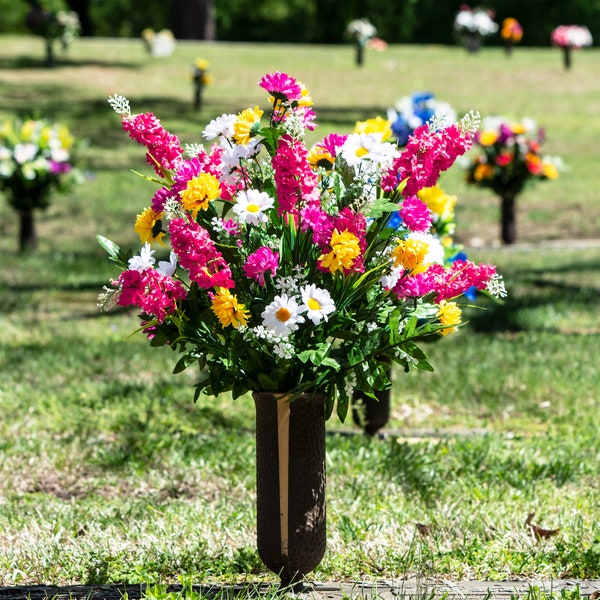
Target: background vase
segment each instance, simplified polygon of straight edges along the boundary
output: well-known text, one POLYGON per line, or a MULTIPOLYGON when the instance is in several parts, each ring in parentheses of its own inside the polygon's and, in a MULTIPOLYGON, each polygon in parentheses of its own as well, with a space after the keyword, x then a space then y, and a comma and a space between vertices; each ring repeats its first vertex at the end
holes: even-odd
POLYGON ((506 244, 511 244, 515 242, 516 238, 516 217, 515 213, 516 209, 515 205, 516 195, 512 192, 505 192, 501 194, 501 235, 502 241, 506 244))
POLYGON ((352 413, 355 424, 362 428, 367 435, 373 436, 382 428, 387 424, 390 416, 390 403, 391 389, 380 391, 375 391, 376 400, 361 394, 360 392, 355 392, 353 398, 353 408, 352 413))
POLYGON ((253 393, 256 411, 257 520, 257 546, 259 555, 266 566, 280 577, 282 587, 301 588, 304 576, 320 564, 326 549, 326 520, 325 423, 324 412, 325 398, 323 394, 303 395, 289 403, 287 397, 270 393, 253 393))

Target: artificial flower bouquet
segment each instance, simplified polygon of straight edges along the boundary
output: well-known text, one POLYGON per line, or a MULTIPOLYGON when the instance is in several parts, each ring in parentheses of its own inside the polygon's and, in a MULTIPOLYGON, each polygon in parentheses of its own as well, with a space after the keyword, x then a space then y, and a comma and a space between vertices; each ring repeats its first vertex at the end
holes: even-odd
POLYGON ((366 18, 359 19, 355 19, 349 22, 346 28, 346 36, 357 43, 364 46, 370 40, 376 36, 377 30, 375 26, 366 18))
POLYGON ((34 7, 28 14, 26 18, 26 24, 33 33, 42 37, 49 41, 59 40, 64 50, 69 46, 74 39, 79 35, 81 28, 79 17, 76 12, 63 10, 55 12, 42 9, 38 7, 34 7))
POLYGON ((581 48, 591 46, 593 41, 590 31, 586 26, 572 25, 562 25, 555 28, 551 33, 551 39, 552 45, 564 48, 581 48))
POLYGON ((81 181, 82 173, 73 166, 73 152, 76 141, 66 125, 46 119, 16 119, 12 121, 5 121, 0 129, 0 188, 7 192, 7 198, 12 207, 18 210, 43 209, 49 207, 51 192, 55 190, 64 191, 73 183, 81 181))
POLYGON ((448 123, 454 122, 457 116, 455 111, 448 103, 437 100, 433 94, 428 92, 416 92, 411 95, 400 98, 392 107, 387 109, 387 118, 390 122, 391 129, 396 141, 399 146, 405 146, 415 129, 423 125, 433 118, 446 118, 448 123))
POLYGON ((517 43, 521 41, 523 36, 523 29, 519 22, 514 18, 510 17, 503 20, 502 27, 500 31, 500 35, 503 40, 512 44, 517 43))
POLYGON ((330 134, 309 148, 304 141, 305 132, 316 127, 310 94, 301 82, 286 74, 277 72, 265 75, 258 84, 269 94, 270 108, 267 119, 259 106, 215 118, 202 133, 211 146, 187 145, 185 152, 176 136, 164 130, 153 113, 131 114, 128 100, 114 95, 110 100, 129 136, 146 147, 148 163, 154 168, 156 189, 149 207, 137 216, 135 228, 143 245, 133 256, 102 236, 98 239, 122 272, 101 295, 99 304, 106 309, 113 305, 134 306, 140 310, 140 328, 153 346, 167 345, 181 355, 174 372, 196 364, 202 373, 194 395, 230 392, 234 398, 250 391, 296 394, 325 392, 329 417, 335 405, 343 420, 354 389, 373 397, 374 391, 389 388, 389 369, 393 362, 405 368, 433 369, 417 343, 424 336, 453 331, 459 325, 461 310, 455 300, 472 286, 495 295, 503 293, 503 283, 494 266, 461 260, 444 267, 442 246, 429 232, 433 214, 416 193, 435 184, 440 174, 471 146, 479 115, 468 114, 458 123, 436 130, 430 123, 417 128, 403 151, 377 133, 330 134))
POLYGON ((453 27, 455 36, 459 42, 466 48, 471 51, 477 51, 480 47, 483 39, 495 34, 499 29, 498 25, 494 20, 494 12, 478 7, 472 8, 467 5, 461 5, 455 17, 453 27))
POLYGON ((492 189, 499 196, 509 195, 516 196, 522 191, 526 184, 535 180, 556 179, 564 166, 560 158, 541 154, 541 147, 546 133, 531 119, 523 119, 517 123, 504 117, 485 117, 482 123, 482 130, 475 134, 475 144, 479 151, 467 165, 466 172, 467 183, 492 189))

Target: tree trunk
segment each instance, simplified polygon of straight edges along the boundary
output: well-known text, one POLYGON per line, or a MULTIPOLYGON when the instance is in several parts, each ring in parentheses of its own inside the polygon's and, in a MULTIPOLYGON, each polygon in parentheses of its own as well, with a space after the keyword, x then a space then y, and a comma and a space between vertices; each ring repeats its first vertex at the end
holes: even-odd
POLYGON ((171 29, 176 39, 212 40, 216 40, 216 24, 214 10, 215 0, 171 0, 171 29))

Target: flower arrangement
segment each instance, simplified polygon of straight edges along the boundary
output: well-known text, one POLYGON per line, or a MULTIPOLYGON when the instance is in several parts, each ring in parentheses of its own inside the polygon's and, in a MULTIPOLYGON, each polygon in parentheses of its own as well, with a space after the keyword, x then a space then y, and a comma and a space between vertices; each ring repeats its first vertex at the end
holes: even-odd
POLYGON ((200 110, 202 103, 202 94, 205 86, 212 84, 213 78, 209 71, 209 61, 203 58, 197 58, 195 61, 192 77, 194 88, 194 106, 195 110, 200 110))
MULTIPOLYGON (((73 167, 73 152, 75 145, 75 140, 68 128, 63 124, 45 119, 17 119, 5 121, 0 129, 0 189, 6 192, 8 202, 24 218, 31 219, 31 210, 48 208, 53 190, 65 191, 71 184, 82 181, 82 173, 73 167)), ((35 234, 33 230, 26 232, 21 230, 21 250, 25 250, 27 246, 35 247, 35 234)), ((26 227, 33 228, 33 221, 26 227)))
MULTIPOLYGON (((512 205, 516 196, 521 193, 525 186, 535 180, 555 180, 559 175, 559 171, 564 169, 564 165, 559 157, 545 156, 541 154, 541 146, 545 137, 545 130, 537 128, 535 121, 526 118, 518 122, 512 122, 506 118, 501 117, 488 117, 482 121, 482 131, 475 133, 475 143, 480 152, 467 164, 466 177, 467 183, 491 189, 508 203, 512 205)), ((511 231, 503 231, 503 242, 508 243, 514 242, 514 224, 511 231)), ((514 221, 514 217, 508 220, 514 221)))
POLYGON ((362 18, 360 19, 355 19, 349 22, 346 28, 346 36, 354 42, 356 49, 356 64, 360 66, 364 61, 364 49, 372 39, 374 39, 378 31, 368 18, 362 18))
POLYGON ((387 110, 387 117, 391 124, 391 130, 399 146, 405 146, 415 129, 423 125, 433 118, 446 118, 448 122, 456 121, 456 113, 448 103, 439 101, 430 92, 416 92, 411 95, 400 98, 395 105, 387 110))
POLYGON ((173 53, 176 44, 174 36, 170 30, 166 29, 156 32, 151 28, 147 28, 142 31, 141 36, 148 53, 155 57, 162 57, 169 56, 173 53))
POLYGON ((335 406, 343 420, 354 388, 368 395, 391 386, 387 374, 392 363, 429 370, 433 369, 416 343, 422 336, 452 332, 460 323, 461 310, 455 299, 472 286, 492 294, 503 294, 502 280, 492 265, 458 261, 444 267, 442 245, 429 234, 433 214, 415 194, 435 184, 440 174, 471 146, 479 115, 470 112, 459 122, 437 130, 428 123, 416 129, 404 152, 377 133, 330 134, 309 148, 304 141, 306 130, 315 130, 315 117, 309 92, 301 82, 282 72, 266 74, 258 84, 269 94, 270 110, 265 124, 263 109, 255 107, 217 117, 204 129, 203 136, 212 144, 208 150, 198 144, 182 148, 177 137, 163 129, 153 113, 132 114, 127 100, 119 95, 109 98, 131 138, 146 146, 148 163, 154 168, 156 189, 150 206, 137 216, 135 227, 142 245, 134 256, 103 237, 97 238, 122 271, 99 296, 100 307, 135 306, 141 311, 140 328, 154 346, 166 345, 182 355, 173 371, 178 372, 193 364, 200 367, 203 379, 196 385, 195 395, 231 392, 234 398, 250 391, 296 394, 322 392, 328 396, 327 417, 335 406), (168 240, 171 248, 155 255, 168 240))
POLYGON ((494 20, 495 15, 493 11, 483 9, 478 7, 472 8, 467 5, 461 5, 459 10, 456 15, 453 26, 455 36, 459 42, 468 50, 473 52, 479 50, 482 44, 483 39, 492 35, 498 31, 498 25, 494 20))
POLYGON ((500 31, 500 35, 504 43, 504 46, 507 54, 511 54, 513 46, 521 41, 523 37, 523 29, 519 22, 514 18, 510 17, 503 20, 502 27, 500 31))
POLYGON ((81 28, 79 17, 76 12, 63 10, 55 12, 43 8, 42 4, 37 0, 28 0, 31 7, 26 17, 25 24, 34 34, 44 38, 46 41, 47 59, 47 66, 54 66, 53 42, 59 41, 63 50, 67 50, 72 41, 79 35, 81 28))
POLYGON ((575 25, 562 25, 555 28, 551 34, 551 39, 552 45, 561 48, 563 56, 563 65, 566 70, 571 69, 571 50, 591 46, 593 42, 591 33, 587 27, 575 25))
POLYGON ((584 26, 572 25, 562 25, 555 28, 551 34, 551 39, 552 45, 560 47, 581 48, 591 46, 593 41, 592 36, 588 28, 584 26))

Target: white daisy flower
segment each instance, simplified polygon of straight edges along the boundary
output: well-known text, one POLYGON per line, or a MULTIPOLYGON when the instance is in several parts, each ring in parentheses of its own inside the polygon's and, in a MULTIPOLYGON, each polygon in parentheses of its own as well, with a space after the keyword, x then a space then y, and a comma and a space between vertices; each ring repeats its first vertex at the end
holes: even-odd
POLYGON ((341 150, 341 157, 351 166, 356 166, 365 161, 371 161, 379 165, 390 164, 399 153, 398 149, 394 145, 387 142, 382 142, 382 134, 378 132, 373 133, 357 133, 349 135, 341 150))
POLYGON ((153 256, 154 252, 149 243, 145 243, 140 251, 140 255, 133 256, 128 262, 129 270, 136 270, 141 272, 145 270, 154 266, 155 260, 153 256))
POLYGON ((233 207, 233 211, 237 215, 239 222, 249 224, 256 225, 267 222, 268 218, 264 212, 273 207, 274 199, 269 197, 267 193, 251 189, 239 192, 236 198, 236 203, 233 207))
POLYGON ((265 328, 280 337, 287 337, 294 331, 298 329, 299 324, 304 323, 304 318, 301 314, 301 310, 297 303, 293 298, 289 298, 285 293, 280 296, 275 296, 274 300, 265 309, 262 313, 263 323, 265 328))
POLYGON ((14 150, 14 158, 17 163, 21 164, 25 163, 34 159, 37 153, 38 149, 37 145, 32 143, 20 143, 15 145, 14 150))
POLYGON ((301 309, 306 312, 306 316, 316 325, 323 320, 328 321, 328 315, 335 311, 335 304, 328 291, 323 289, 318 288, 313 284, 302 287, 301 294, 303 303, 301 309))
POLYGON ((203 137, 207 140, 212 140, 220 136, 227 138, 233 138, 234 130, 233 126, 237 118, 235 114, 223 114, 210 122, 203 131, 203 137))

